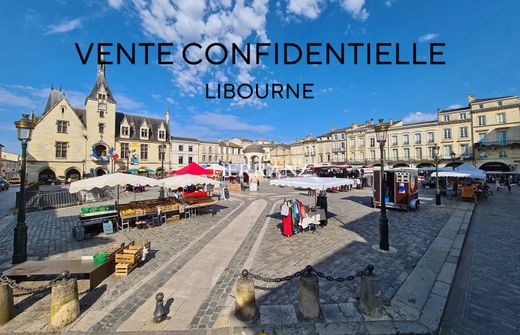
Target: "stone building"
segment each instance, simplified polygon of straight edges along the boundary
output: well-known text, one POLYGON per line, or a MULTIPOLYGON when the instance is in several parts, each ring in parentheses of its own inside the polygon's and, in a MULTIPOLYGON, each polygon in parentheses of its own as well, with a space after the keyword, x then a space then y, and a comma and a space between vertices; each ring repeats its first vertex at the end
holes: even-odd
POLYGON ((200 141, 194 138, 178 137, 171 137, 172 159, 171 170, 178 170, 184 167, 193 162, 199 163, 199 147, 200 141))
POLYGON ((8 179, 14 178, 20 176, 20 155, 0 150, 0 175, 8 179))
POLYGON ((96 176, 118 171, 132 170, 150 172, 158 172, 163 162, 169 167, 171 158, 169 114, 167 110, 163 119, 140 116, 117 112, 117 103, 111 91, 106 78, 105 65, 98 65, 97 79, 82 108, 71 106, 63 90, 52 87, 42 115, 32 117, 36 124, 31 141, 28 146, 28 182, 49 182, 58 179, 80 179, 87 176, 96 176))

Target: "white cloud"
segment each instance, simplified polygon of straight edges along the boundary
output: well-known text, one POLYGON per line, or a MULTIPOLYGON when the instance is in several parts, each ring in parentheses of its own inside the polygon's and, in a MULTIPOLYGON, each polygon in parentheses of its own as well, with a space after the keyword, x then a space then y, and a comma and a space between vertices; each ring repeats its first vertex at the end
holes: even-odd
POLYGON ((63 33, 71 31, 81 26, 81 19, 77 18, 76 19, 72 19, 61 23, 56 25, 52 25, 48 26, 48 31, 45 33, 47 34, 63 33))
POLYGON ((288 3, 287 11, 294 14, 304 16, 309 19, 316 19, 320 14, 324 6, 324 0, 289 0, 289 5, 288 3))
POLYGON ((0 87, 0 105, 15 106, 31 108, 33 105, 34 107, 33 102, 30 98, 25 95, 20 95, 13 92, 9 91, 4 88, 0 87))
POLYGON ((115 8, 115 9, 119 9, 122 5, 123 4, 123 0, 108 0, 108 2, 109 6, 115 8))
POLYGON ((426 42, 434 39, 439 36, 438 35, 437 33, 430 33, 423 35, 418 38, 418 41, 422 43, 422 42, 426 42))
POLYGON ((385 2, 385 6, 389 8, 390 7, 392 6, 393 2, 397 1, 395 0, 386 0, 385 2))
POLYGON ((362 21, 366 20, 368 18, 369 14, 365 7, 365 0, 342 0, 341 4, 343 8, 344 9, 356 19, 358 19, 362 21))
POLYGON ((452 104, 447 107, 447 109, 456 109, 464 107, 463 105, 456 103, 454 104, 452 104))
POLYGON ((414 123, 430 121, 434 120, 438 117, 436 113, 423 113, 418 111, 418 112, 408 114, 408 115, 403 118, 403 123, 407 124, 414 123))

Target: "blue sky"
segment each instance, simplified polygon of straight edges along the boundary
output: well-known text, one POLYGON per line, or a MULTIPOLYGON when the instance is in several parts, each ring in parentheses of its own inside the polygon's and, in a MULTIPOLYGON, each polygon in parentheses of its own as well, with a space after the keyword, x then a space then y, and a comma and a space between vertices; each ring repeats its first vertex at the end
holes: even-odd
POLYGON ((107 65, 107 76, 120 111, 158 116, 167 108, 171 109, 173 135, 211 139, 245 136, 255 139, 274 139, 281 142, 291 142, 308 134, 317 135, 329 131, 331 127, 342 127, 373 118, 422 120, 434 117, 435 109, 466 104, 466 93, 480 97, 518 95, 520 90, 520 32, 518 21, 520 1, 504 0, 497 2, 478 0, 455 1, 393 0, 319 0, 240 1, 120 0, 79 1, 52 0, 48 1, 12 1, 3 3, 0 15, 0 39, 2 46, 0 57, 0 141, 7 151, 20 151, 13 124, 25 112, 41 113, 51 86, 62 87, 73 105, 81 107, 95 80, 96 66, 92 60, 82 66, 74 46, 75 41, 83 45, 92 42, 171 42, 181 45, 191 42, 290 42, 303 43, 316 42, 398 42, 405 48, 416 42, 421 48, 432 42, 447 43, 445 59, 448 64, 439 66, 355 65, 287 66, 275 65, 268 61, 260 66, 185 66, 180 63, 174 66, 144 65, 107 65), (204 97, 204 84, 211 81, 247 82, 314 83, 315 100, 211 101, 204 97))

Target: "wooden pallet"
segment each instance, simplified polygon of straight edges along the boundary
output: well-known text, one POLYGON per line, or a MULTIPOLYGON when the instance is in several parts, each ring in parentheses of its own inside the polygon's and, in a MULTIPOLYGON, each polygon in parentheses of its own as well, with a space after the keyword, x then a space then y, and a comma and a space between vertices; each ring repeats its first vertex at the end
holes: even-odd
POLYGON ((137 265, 137 263, 132 264, 128 264, 124 263, 126 264, 116 264, 115 269, 115 276, 127 276, 137 265))

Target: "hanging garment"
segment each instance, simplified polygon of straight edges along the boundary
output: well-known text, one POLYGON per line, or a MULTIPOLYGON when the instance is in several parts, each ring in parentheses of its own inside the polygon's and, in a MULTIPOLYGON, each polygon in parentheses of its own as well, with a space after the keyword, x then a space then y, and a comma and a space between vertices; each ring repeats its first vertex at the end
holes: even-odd
POLYGON ((282 224, 283 224, 283 227, 282 232, 284 236, 291 236, 293 235, 292 222, 293 217, 291 212, 293 211, 289 210, 289 212, 287 216, 284 216, 282 224))
POLYGON ((289 206, 285 202, 282 206, 281 211, 281 215, 284 216, 288 216, 289 214, 289 206))

